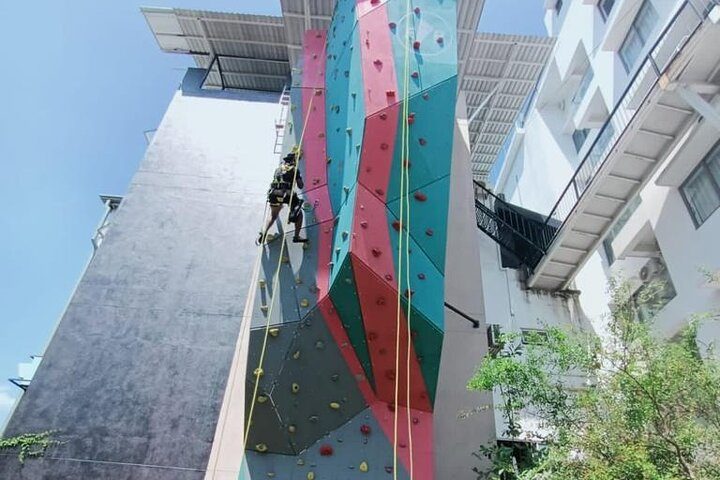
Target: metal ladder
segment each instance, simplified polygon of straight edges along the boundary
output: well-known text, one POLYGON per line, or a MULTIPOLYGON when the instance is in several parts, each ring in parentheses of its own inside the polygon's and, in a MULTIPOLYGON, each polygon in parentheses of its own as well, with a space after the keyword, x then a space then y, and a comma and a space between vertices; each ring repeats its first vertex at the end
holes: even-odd
POLYGON ((276 137, 274 149, 274 154, 281 154, 282 152, 288 115, 290 108, 290 89, 285 85, 280 97, 280 108, 281 106, 280 117, 275 122, 276 137))

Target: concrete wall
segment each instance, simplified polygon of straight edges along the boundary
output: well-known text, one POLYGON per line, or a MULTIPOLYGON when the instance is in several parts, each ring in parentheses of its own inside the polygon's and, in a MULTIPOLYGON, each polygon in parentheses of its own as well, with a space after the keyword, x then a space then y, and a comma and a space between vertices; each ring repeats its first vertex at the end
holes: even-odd
POLYGON ((13 455, 0 456, 0 479, 73 478, 136 479, 201 479, 207 461, 239 327, 256 251, 253 243, 263 214, 267 184, 276 164, 273 154, 275 116, 280 112, 277 104, 183 96, 179 91, 170 105, 104 241, 91 262, 57 330, 30 387, 10 420, 6 435, 55 429, 62 444, 48 452, 47 458, 20 466, 13 455))

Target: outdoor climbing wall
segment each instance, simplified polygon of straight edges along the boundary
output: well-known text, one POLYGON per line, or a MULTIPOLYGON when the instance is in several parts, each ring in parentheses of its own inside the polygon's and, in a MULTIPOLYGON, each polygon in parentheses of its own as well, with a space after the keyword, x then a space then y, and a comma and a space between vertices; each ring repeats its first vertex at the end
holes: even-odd
POLYGON ((293 71, 291 132, 304 153, 299 167, 304 179, 305 223, 303 233, 311 241, 303 246, 292 243, 290 227, 265 247, 253 314, 246 377, 246 422, 251 422, 242 477, 299 479, 396 478, 435 479, 434 412, 444 335, 445 261, 457 83, 456 3, 448 0, 405 0, 338 0, 329 31, 306 31, 301 65, 293 71), (408 196, 400 188, 402 172, 407 173, 408 196), (401 142, 405 130, 409 138, 407 151, 401 142), (393 448, 398 455, 397 473, 393 464, 393 448), (273 262, 279 266, 275 290, 273 262), (401 210, 409 215, 401 222, 401 210), (409 271, 409 286, 403 277, 409 271))

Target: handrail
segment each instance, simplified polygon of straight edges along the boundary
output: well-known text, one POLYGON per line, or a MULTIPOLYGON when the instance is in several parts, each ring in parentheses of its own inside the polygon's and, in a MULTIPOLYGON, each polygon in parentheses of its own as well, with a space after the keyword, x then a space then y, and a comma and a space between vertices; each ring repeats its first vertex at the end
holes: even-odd
POLYGON ((681 48, 685 46, 700 27, 711 10, 710 6, 720 4, 720 0, 704 0, 706 8, 702 11, 698 10, 691 0, 685 0, 677 10, 663 29, 642 62, 598 133, 586 154, 558 199, 545 221, 546 227, 552 219, 562 222, 560 226, 545 246, 546 252, 565 225, 573 210, 577 207, 579 200, 596 178, 597 172, 602 169, 609 156, 606 152, 610 152, 615 146, 624 132, 625 128, 634 120, 640 109, 636 108, 634 112, 627 120, 620 131, 614 131, 613 122, 621 111, 620 107, 626 107, 629 99, 633 98, 642 82, 648 78, 644 75, 649 73, 651 67, 656 78, 648 88, 639 105, 645 102, 653 88, 677 56, 681 48), (662 69, 658 67, 655 57, 667 39, 668 34, 677 24, 678 20, 689 8, 700 19, 690 33, 681 38, 670 57, 665 61, 662 69), (571 194, 575 194, 575 199, 568 211, 564 214, 560 211, 561 205, 569 199, 571 194), (617 135, 614 141, 604 138, 607 132, 611 132, 610 137, 617 135), (600 145, 600 153, 594 150, 600 145), (586 176, 580 183, 580 175, 586 176), (586 167, 590 165, 589 174, 586 167), (609 143, 603 145, 600 141, 609 143), (589 164, 594 160, 596 164, 589 164))

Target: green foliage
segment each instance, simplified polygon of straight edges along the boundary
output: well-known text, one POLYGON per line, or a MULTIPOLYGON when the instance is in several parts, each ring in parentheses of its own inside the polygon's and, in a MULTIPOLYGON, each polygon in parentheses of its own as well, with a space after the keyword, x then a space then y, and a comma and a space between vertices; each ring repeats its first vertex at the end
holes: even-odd
POLYGON ((654 312, 653 304, 663 286, 652 286, 643 290, 639 299, 626 284, 614 284, 612 290, 610 329, 613 340, 604 344, 596 336, 550 327, 546 335, 522 346, 515 335, 505 336, 506 346, 498 355, 486 358, 468 384, 469 389, 481 391, 495 390, 502 394, 503 402, 498 406, 507 424, 504 436, 516 438, 529 436, 544 445, 524 467, 513 461, 513 452, 496 445, 482 447, 477 457, 489 460, 492 465, 488 470, 475 469, 479 479, 608 480, 707 480, 720 478, 720 366, 711 347, 701 353, 697 340, 698 324, 709 317, 695 317, 674 339, 664 340, 653 334, 651 323, 638 321, 638 308, 654 312), (519 419, 522 415, 539 419, 543 432, 524 432, 519 419))
POLYGON ((27 458, 31 458, 43 456, 49 447, 59 443, 52 439, 53 431, 40 432, 42 433, 25 434, 14 437, 4 438, 0 438, 0 450, 16 450, 18 453, 18 459, 22 464, 27 458))

